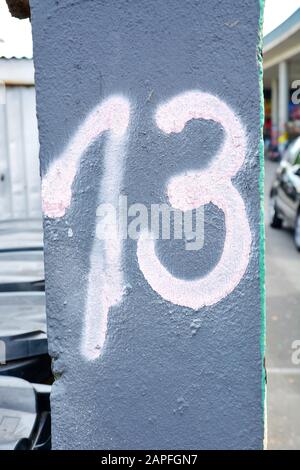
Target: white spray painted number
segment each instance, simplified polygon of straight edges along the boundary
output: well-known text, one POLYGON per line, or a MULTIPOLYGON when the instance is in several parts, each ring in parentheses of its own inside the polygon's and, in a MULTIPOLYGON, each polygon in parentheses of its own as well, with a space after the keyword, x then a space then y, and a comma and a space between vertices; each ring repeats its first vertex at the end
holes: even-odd
POLYGON ((222 256, 216 267, 205 276, 194 280, 184 280, 174 277, 161 263, 155 254, 155 243, 148 232, 144 232, 138 241, 137 252, 140 268, 151 287, 163 298, 175 304, 195 309, 214 304, 229 294, 237 286, 244 274, 248 264, 251 244, 251 235, 244 204, 239 193, 232 185, 231 179, 237 172, 244 161, 246 149, 246 139, 244 130, 238 118, 226 104, 212 95, 196 91, 191 91, 175 97, 158 108, 155 118, 157 126, 164 132, 168 134, 181 132, 190 119, 201 119, 210 120, 220 123, 225 131, 225 139, 222 148, 207 169, 199 172, 194 171, 174 177, 168 182, 167 190, 169 201, 174 208, 186 211, 194 209, 211 202, 224 212, 226 227, 226 236, 222 256))
MULTIPOLYGON (((64 216, 66 209, 71 205, 71 192, 72 184, 79 166, 80 159, 89 146, 105 131, 110 131, 105 152, 104 169, 100 190, 100 200, 113 204, 117 202, 122 178, 124 149, 130 114, 130 106, 127 100, 119 96, 113 96, 96 107, 85 120, 64 152, 52 165, 42 182, 42 197, 43 211, 46 216, 55 218, 64 216)), ((121 267, 122 242, 116 235, 117 227, 111 226, 111 239, 100 242, 95 236, 90 258, 87 297, 85 307, 85 319, 82 343, 82 354, 89 359, 94 359, 99 356, 103 348, 106 336, 108 315, 109 309, 121 301, 123 294, 123 273, 121 267)))
MULTIPOLYGON (((162 264, 155 253, 155 241, 149 232, 143 231, 137 243, 137 254, 139 266, 145 278, 154 291, 166 300, 178 305, 198 309, 206 305, 211 305, 221 300, 233 291, 243 277, 249 261, 251 242, 251 234, 244 203, 239 193, 231 183, 231 179, 239 170, 245 158, 247 141, 244 129, 239 119, 227 105, 215 96, 198 91, 190 91, 177 96, 166 103, 158 107, 155 117, 156 126, 166 134, 180 133, 191 119, 211 120, 220 123, 225 131, 225 139, 221 149, 207 169, 200 171, 192 171, 172 177, 167 185, 167 193, 171 206, 184 212, 200 207, 211 202, 225 212, 226 236, 222 255, 217 265, 206 276, 192 280, 185 280, 174 277, 162 264)), ((104 173, 101 183, 100 196, 101 201, 115 205, 119 196, 125 157, 125 143, 128 131, 130 114, 130 105, 127 99, 119 96, 112 96, 94 109, 80 127, 62 155, 52 165, 41 183, 44 215, 53 218, 63 217, 66 210, 71 204, 72 184, 79 166, 80 158, 89 146, 105 131, 109 131, 108 141, 105 152, 104 173)), ((116 233, 117 227, 111 227, 112 239, 99 242, 96 237, 91 254, 82 348, 83 355, 89 359, 94 359, 100 356, 106 337, 108 310, 122 300, 124 288, 123 272, 121 268, 122 243, 116 233)))

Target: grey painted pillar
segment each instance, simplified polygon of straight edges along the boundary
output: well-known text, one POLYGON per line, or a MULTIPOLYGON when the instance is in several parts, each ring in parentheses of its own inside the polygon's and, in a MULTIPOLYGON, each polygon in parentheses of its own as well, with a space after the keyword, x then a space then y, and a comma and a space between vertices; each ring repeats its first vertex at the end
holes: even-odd
POLYGON ((277 139, 278 135, 278 122, 279 114, 278 116, 279 111, 278 104, 278 80, 276 79, 272 79, 271 86, 271 107, 272 127, 272 137, 277 139))
POLYGON ((31 0, 38 113, 41 149, 42 192, 44 217, 47 304, 49 347, 56 379, 52 395, 53 446, 57 449, 152 449, 261 448, 263 444, 263 259, 260 220, 261 146, 260 21, 259 2, 234 0, 163 0, 118 0, 62 2, 31 0))
POLYGON ((285 132, 286 126, 288 120, 289 88, 288 63, 286 61, 282 61, 279 65, 279 74, 278 79, 279 77, 279 131, 282 135, 285 132))

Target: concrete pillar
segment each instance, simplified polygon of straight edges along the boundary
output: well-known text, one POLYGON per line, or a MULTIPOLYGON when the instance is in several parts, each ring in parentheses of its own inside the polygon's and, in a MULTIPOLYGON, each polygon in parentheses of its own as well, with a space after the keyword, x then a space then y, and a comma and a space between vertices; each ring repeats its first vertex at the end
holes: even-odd
POLYGON ((65 2, 31 0, 38 115, 40 134, 49 347, 56 379, 52 395, 52 441, 55 449, 150 449, 261 448, 263 444, 263 260, 260 224, 260 131, 261 111, 260 82, 261 63, 257 64, 260 17, 259 2, 204 0, 127 1, 65 2))
POLYGON ((272 139, 277 139, 278 137, 278 111, 279 113, 278 104, 278 81, 277 79, 273 79, 271 83, 271 109, 272 129, 272 139))
POLYGON ((279 130, 280 134, 284 133, 286 128, 286 124, 288 120, 288 115, 289 93, 289 84, 288 69, 288 65, 286 61, 284 61, 279 64, 279 77, 278 75, 279 81, 279 130))

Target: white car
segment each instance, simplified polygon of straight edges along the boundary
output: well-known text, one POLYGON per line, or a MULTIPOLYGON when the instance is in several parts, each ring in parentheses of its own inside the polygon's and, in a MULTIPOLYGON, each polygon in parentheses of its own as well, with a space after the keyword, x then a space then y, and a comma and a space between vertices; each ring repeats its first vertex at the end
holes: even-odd
POLYGON ((283 222, 294 229, 294 239, 296 247, 300 252, 300 137, 299 137, 289 145, 278 168, 275 180, 272 186, 270 194, 270 214, 269 212, 271 226, 278 229, 282 227, 283 222))

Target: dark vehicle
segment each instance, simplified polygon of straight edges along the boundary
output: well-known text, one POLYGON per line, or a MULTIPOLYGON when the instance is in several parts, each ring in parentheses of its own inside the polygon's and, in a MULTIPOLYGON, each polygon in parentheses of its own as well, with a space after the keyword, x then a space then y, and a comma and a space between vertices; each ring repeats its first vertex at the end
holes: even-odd
POLYGON ((275 180, 272 186, 270 194, 270 206, 269 213, 271 226, 278 229, 282 227, 284 222, 288 227, 292 227, 294 231, 294 239, 296 247, 300 252, 300 137, 299 137, 289 145, 283 156, 282 160, 277 171, 275 180))
POLYGON ((49 397, 52 380, 51 361, 48 354, 45 306, 45 292, 41 222, 16 221, 0 222, 0 449, 50 449, 50 414, 49 397))
POLYGON ((271 144, 267 152, 268 158, 272 161, 280 161, 281 155, 279 150, 278 145, 273 145, 271 144))
MULTIPOLYGON (((19 285, 9 286, 14 290, 10 292, 3 292, 3 285, 0 284, 0 342, 3 358, 0 358, 1 363, 0 368, 0 376, 12 376, 39 383, 47 383, 51 377, 51 363, 47 348, 46 322, 45 315, 45 299, 44 292, 38 291, 16 291, 19 285)), ((22 288, 31 287, 23 284, 22 288)))
POLYGON ((51 435, 50 428, 51 424, 50 415, 50 400, 49 400, 51 385, 32 384, 22 379, 14 377, 0 376, 0 450, 50 450, 51 446, 51 435))

